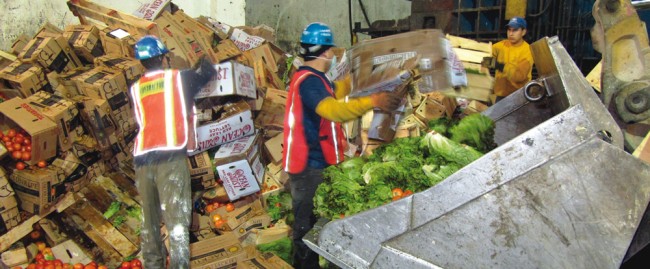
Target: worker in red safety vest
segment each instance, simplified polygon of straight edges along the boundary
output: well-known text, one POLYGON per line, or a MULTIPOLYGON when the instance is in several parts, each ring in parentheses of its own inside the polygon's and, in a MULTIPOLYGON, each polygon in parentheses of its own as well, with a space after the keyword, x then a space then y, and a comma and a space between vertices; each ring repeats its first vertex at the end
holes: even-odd
POLYGON ((143 265, 147 268, 189 268, 189 228, 192 208, 190 176, 187 160, 187 145, 194 133, 194 122, 193 118, 194 96, 216 73, 213 65, 203 57, 194 69, 182 70, 170 69, 170 58, 166 55, 169 51, 157 36, 145 36, 135 44, 135 55, 146 69, 146 73, 130 87, 136 118, 139 128, 134 147, 134 164, 136 176, 136 186, 142 201, 143 224, 140 232, 141 238, 141 250, 144 261, 143 265), (169 235, 169 254, 161 239, 160 227, 164 221, 169 235), (169 255, 169 265, 165 264, 169 255))
POLYGON ((294 268, 318 268, 318 255, 309 249, 301 239, 311 229, 317 220, 313 212, 313 197, 318 186, 322 181, 322 170, 326 167, 343 161, 343 153, 346 141, 340 123, 358 118, 371 109, 378 108, 387 111, 395 110, 399 106, 401 99, 397 94, 382 92, 358 98, 347 98, 351 87, 349 77, 333 83, 324 74, 336 65, 336 58, 333 50, 334 44, 332 32, 329 26, 319 22, 308 24, 301 34, 300 55, 305 63, 292 75, 286 106, 284 122, 284 138, 283 167, 289 174, 291 182, 292 205, 295 221, 293 225, 294 268))

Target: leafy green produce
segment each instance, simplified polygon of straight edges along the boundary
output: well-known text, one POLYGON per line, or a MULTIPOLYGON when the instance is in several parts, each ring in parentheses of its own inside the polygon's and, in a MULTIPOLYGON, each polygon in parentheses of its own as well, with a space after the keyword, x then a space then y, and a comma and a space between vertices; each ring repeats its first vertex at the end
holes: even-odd
POLYGON ((120 210, 121 204, 120 202, 114 201, 116 202, 112 202, 108 209, 105 211, 103 215, 105 219, 109 219, 120 210))
POLYGON ((292 255, 293 245, 291 240, 288 236, 271 242, 257 245, 257 249, 262 253, 271 252, 285 261, 290 264, 292 264, 292 255))
POLYGON ((430 130, 424 137, 399 138, 374 150, 372 156, 351 158, 335 166, 329 166, 323 170, 323 183, 319 185, 314 198, 315 214, 328 219, 338 219, 380 206, 400 198, 396 194, 407 195, 425 190, 444 180, 464 166, 481 157, 483 153, 472 146, 478 146, 487 151, 493 147, 494 123, 487 117, 477 114, 477 116, 468 116, 459 121, 442 118, 428 122, 430 130), (448 138, 454 134, 458 141, 448 138))
POLYGON ((476 113, 477 114, 472 114, 465 117, 456 125, 450 127, 449 132, 451 140, 459 143, 468 145, 481 152, 485 153, 497 147, 494 141, 494 122, 488 117, 484 115, 476 113))

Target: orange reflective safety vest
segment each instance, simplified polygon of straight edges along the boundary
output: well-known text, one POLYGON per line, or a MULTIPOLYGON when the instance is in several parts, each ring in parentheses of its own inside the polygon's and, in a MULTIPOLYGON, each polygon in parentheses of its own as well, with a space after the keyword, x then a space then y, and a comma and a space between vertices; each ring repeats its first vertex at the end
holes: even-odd
MULTIPOLYGON (((295 79, 290 84, 287 102, 285 110, 284 127, 284 140, 283 165, 286 172, 294 174, 302 172, 306 168, 308 160, 309 149, 303 125, 303 106, 300 94, 300 84, 310 75, 318 76, 308 70, 300 70, 294 76, 295 79)), ((321 117, 319 132, 320 145, 326 162, 331 165, 338 164, 344 160, 345 139, 342 128, 340 123, 336 123, 325 119, 321 117)), ((329 84, 321 77, 320 77, 328 92, 334 97, 334 93, 329 84)))
POLYGON ((187 111, 180 72, 177 70, 163 70, 145 73, 131 88, 131 92, 134 102, 136 120, 139 126, 139 132, 134 144, 134 156, 138 156, 151 151, 164 150, 175 150, 184 149, 188 142, 189 137, 193 131, 190 127, 188 123, 187 111))

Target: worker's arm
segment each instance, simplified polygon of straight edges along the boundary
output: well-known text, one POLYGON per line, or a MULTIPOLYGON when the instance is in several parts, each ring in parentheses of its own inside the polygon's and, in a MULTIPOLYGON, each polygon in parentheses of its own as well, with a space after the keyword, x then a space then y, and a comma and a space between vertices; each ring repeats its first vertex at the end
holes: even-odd
POLYGON ((310 76, 301 83, 300 89, 300 93, 302 97, 303 103, 306 109, 314 109, 318 115, 328 120, 336 122, 343 122, 351 120, 361 116, 369 110, 375 107, 390 111, 396 109, 400 102, 400 98, 391 93, 383 92, 367 96, 355 98, 348 98, 336 99, 329 94, 322 83, 321 79, 315 76, 310 76))
POLYGON ((202 57, 195 65, 192 69, 185 70, 181 71, 181 73, 183 84, 183 88, 185 92, 187 98, 193 98, 212 78, 217 72, 213 65, 206 57, 202 57))
POLYGON ((336 99, 341 99, 345 97, 350 94, 351 88, 351 76, 348 74, 342 79, 333 82, 335 86, 335 93, 336 99))

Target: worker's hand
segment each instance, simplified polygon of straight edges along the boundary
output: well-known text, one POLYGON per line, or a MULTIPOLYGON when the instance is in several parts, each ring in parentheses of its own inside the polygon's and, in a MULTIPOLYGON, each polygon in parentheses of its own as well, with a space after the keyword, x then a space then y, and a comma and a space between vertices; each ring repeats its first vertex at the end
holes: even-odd
POLYGON ((504 63, 496 62, 495 66, 496 70, 500 71, 501 72, 505 71, 504 70, 505 65, 504 63))
POLYGON ((396 110, 399 106, 401 102, 402 96, 391 92, 377 92, 370 96, 374 107, 388 112, 396 110))

